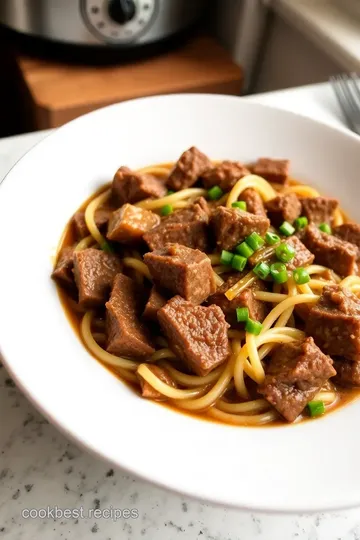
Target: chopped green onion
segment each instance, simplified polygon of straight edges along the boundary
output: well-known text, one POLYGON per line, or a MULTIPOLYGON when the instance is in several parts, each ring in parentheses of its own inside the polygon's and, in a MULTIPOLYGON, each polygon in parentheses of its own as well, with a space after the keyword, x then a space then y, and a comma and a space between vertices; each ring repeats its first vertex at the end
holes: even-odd
POLYGON ((319 416, 325 413, 325 407, 324 402, 319 400, 320 401, 310 401, 307 405, 308 411, 310 416, 312 417, 319 416))
POLYGON ((255 335, 259 335, 262 329, 262 325, 260 322, 256 321, 253 320, 249 318, 246 322, 245 327, 245 331, 255 335))
POLYGON ((293 247, 284 242, 275 248, 275 253, 278 259, 282 262, 286 263, 293 259, 295 256, 296 251, 293 247))
POLYGON ((218 186, 213 186, 212 188, 208 190, 208 196, 210 200, 217 200, 221 198, 223 194, 223 190, 218 186))
POLYGON ((245 239, 246 243, 255 251, 256 251, 261 248, 264 244, 264 240, 263 239, 258 233, 254 232, 253 232, 245 239))
POLYGON ((239 208, 241 210, 246 211, 247 207, 246 202, 244 201, 237 201, 233 203, 232 202, 232 207, 237 208, 239 208))
POLYGON ((225 250, 222 250, 220 260, 223 265, 231 265, 234 257, 233 253, 230 252, 225 250))
POLYGON ((247 263, 247 258, 240 255, 234 255, 231 263, 232 267, 233 268, 238 271, 243 271, 247 263))
POLYGON ((249 309, 246 307, 242 308, 236 308, 236 313, 237 321, 240 322, 246 322, 249 318, 249 309))
POLYGON ((254 250, 245 242, 240 243, 235 249, 235 252, 240 255, 246 258, 249 258, 252 254, 253 256, 254 250))
POLYGON ((293 277, 296 284, 301 285, 308 283, 310 281, 310 277, 308 273, 304 268, 301 267, 297 268, 293 271, 293 277))
POLYGON ((328 234, 332 234, 332 230, 329 224, 325 223, 321 223, 318 228, 323 232, 328 234))
POLYGON ((103 251, 109 253, 114 253, 114 251, 111 245, 106 241, 104 241, 100 246, 103 251))
POLYGON ((270 268, 269 265, 264 262, 260 262, 253 268, 253 272, 261 279, 266 279, 270 272, 270 268))
POLYGON ((279 242, 280 242, 280 237, 276 234, 271 232, 267 232, 265 236, 265 240, 268 245, 273 245, 279 242))
POLYGON ((285 220, 279 228, 280 232, 284 235, 286 236, 290 236, 295 232, 295 228, 288 222, 286 221, 285 220))
POLYGON ((167 196, 169 196, 175 193, 176 192, 172 190, 168 190, 167 192, 167 196))
POLYGON ((165 205, 161 208, 161 212, 160 210, 162 216, 166 216, 172 213, 173 211, 173 206, 169 204, 165 205))
POLYGON ((287 282, 288 278, 288 275, 287 270, 285 264, 278 262, 277 263, 273 263, 270 267, 270 271, 271 275, 275 282, 275 283, 280 284, 287 282))
POLYGON ((308 225, 308 220, 306 216, 301 216, 297 218, 296 218, 294 222, 294 223, 296 230, 300 230, 304 228, 308 225))

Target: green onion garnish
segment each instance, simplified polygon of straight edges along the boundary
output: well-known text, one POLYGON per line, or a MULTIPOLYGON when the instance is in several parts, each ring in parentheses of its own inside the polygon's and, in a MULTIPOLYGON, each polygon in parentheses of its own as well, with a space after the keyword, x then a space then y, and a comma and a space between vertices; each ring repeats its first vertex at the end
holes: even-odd
POLYGON ((280 284, 287 282, 288 278, 288 275, 287 270, 285 264, 278 262, 277 263, 273 263, 270 267, 270 271, 271 275, 275 282, 275 283, 280 284))
POLYGON ((282 262, 286 263, 292 260, 295 256, 296 252, 294 248, 286 243, 281 243, 280 245, 275 248, 275 253, 278 259, 282 262))
POLYGON ((301 216, 297 218, 296 218, 294 222, 294 223, 296 230, 300 230, 304 228, 308 225, 308 220, 306 216, 301 216))
POLYGON ((273 245, 279 242, 280 242, 280 237, 276 234, 271 232, 267 232, 265 236, 265 240, 268 245, 273 245))
POLYGON ((167 192, 167 196, 169 196, 175 193, 176 192, 172 190, 168 190, 167 192))
POLYGON ((249 309, 245 307, 246 308, 236 308, 236 313, 237 321, 240 322, 246 322, 249 318, 249 309))
POLYGON ((310 416, 312 417, 319 416, 325 413, 325 407, 324 402, 319 400, 320 401, 310 401, 307 405, 308 411, 310 416))
POLYGON ((296 284, 301 285, 308 283, 310 281, 310 277, 308 273, 304 268, 301 267, 297 268, 293 271, 293 277, 296 284))
POLYGON ((253 268, 253 272, 261 279, 263 280, 266 279, 270 272, 270 268, 269 265, 264 262, 260 262, 253 268))
POLYGON ((253 320, 249 318, 246 322, 245 327, 245 331, 255 335, 259 335, 262 329, 262 325, 260 322, 256 321, 253 320))
POLYGON ((247 258, 240 255, 234 255, 231 264, 232 268, 240 272, 243 271, 247 263, 247 258))
POLYGON ((255 232, 253 232, 245 239, 246 243, 255 251, 256 251, 261 248, 264 244, 264 240, 263 239, 260 235, 255 232))
POLYGON ((325 223, 321 223, 318 228, 319 228, 319 230, 323 232, 328 234, 332 234, 332 230, 329 224, 325 223))
POLYGON ((114 253, 114 251, 111 245, 106 241, 104 241, 100 246, 103 251, 109 253, 114 253))
POLYGON ((162 216, 166 216, 172 213, 173 211, 173 206, 169 204, 167 204, 162 207, 160 212, 162 216))
POLYGON ((222 250, 220 260, 223 265, 231 265, 234 256, 233 253, 230 252, 225 250, 222 250))
POLYGON ((218 186, 214 186, 208 190, 208 196, 210 200, 217 200, 221 198, 223 194, 223 190, 218 186))
POLYGON ((242 243, 237 246, 236 245, 235 252, 238 254, 246 258, 249 258, 252 254, 253 256, 254 251, 246 242, 242 242, 242 243))
POLYGON ((286 221, 285 220, 279 228, 280 232, 284 235, 286 236, 290 236, 295 232, 295 228, 288 222, 286 221))
POLYGON ((232 202, 232 207, 237 208, 239 208, 241 210, 246 211, 247 207, 246 202, 244 201, 237 201, 233 203, 232 202))

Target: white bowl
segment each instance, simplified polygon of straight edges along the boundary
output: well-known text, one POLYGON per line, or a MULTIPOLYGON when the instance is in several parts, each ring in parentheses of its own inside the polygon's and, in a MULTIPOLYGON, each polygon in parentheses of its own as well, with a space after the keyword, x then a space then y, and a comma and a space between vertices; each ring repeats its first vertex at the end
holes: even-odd
POLYGON ((124 164, 134 168, 175 159, 187 148, 194 144, 214 159, 226 158, 247 161, 263 156, 291 158, 291 173, 297 178, 341 199, 342 205, 354 219, 360 219, 358 204, 360 159, 360 145, 357 137, 294 114, 230 97, 207 95, 174 95, 135 100, 101 109, 74 121, 58 130, 27 153, 9 173, 0 190, 0 244, 2 248, 0 271, 0 344, 6 365, 21 388, 46 417, 71 437, 111 463, 162 486, 201 499, 226 505, 266 511, 315 511, 337 509, 360 504, 360 430, 360 400, 319 419, 288 426, 251 428, 235 427, 208 422, 176 412, 158 404, 141 399, 88 354, 71 327, 60 304, 54 284, 50 279, 53 255, 65 225, 74 211, 101 184, 111 179, 116 169, 124 164))

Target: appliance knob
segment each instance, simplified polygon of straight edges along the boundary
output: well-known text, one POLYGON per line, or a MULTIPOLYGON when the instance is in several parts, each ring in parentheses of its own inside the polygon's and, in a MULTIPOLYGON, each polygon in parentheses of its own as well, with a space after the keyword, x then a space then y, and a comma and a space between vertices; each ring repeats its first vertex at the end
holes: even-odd
POLYGON ((108 11, 109 15, 113 20, 119 24, 123 25, 132 20, 136 12, 136 8, 135 4, 133 0, 109 0, 108 11))

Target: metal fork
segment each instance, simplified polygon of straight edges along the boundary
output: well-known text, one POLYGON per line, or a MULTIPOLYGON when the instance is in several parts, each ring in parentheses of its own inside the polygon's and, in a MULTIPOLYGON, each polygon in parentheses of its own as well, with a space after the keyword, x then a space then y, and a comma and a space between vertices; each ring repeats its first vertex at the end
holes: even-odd
POLYGON ((360 90, 358 85, 359 81, 359 76, 355 73, 348 74, 344 74, 333 76, 329 79, 348 126, 352 131, 360 135, 360 90))

